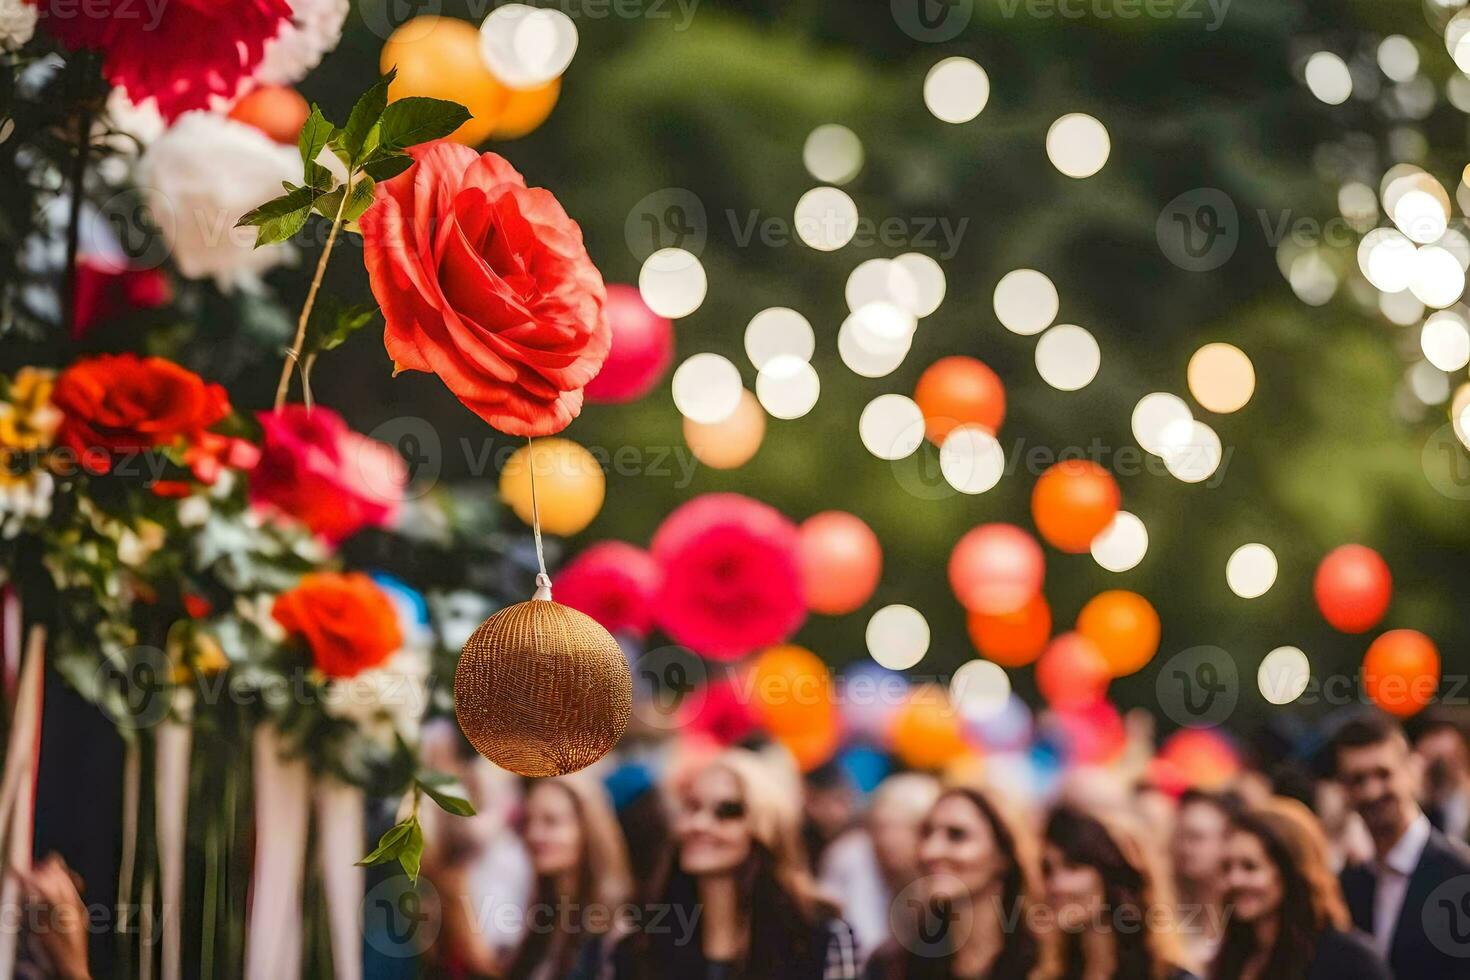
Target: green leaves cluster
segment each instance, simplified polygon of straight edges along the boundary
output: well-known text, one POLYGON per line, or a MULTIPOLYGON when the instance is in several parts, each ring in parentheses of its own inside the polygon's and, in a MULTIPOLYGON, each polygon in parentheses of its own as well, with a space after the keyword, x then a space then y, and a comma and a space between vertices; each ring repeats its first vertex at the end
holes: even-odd
POLYGON ((388 87, 397 75, 395 67, 357 100, 345 126, 338 128, 314 105, 297 141, 304 168, 304 184, 283 183, 286 193, 252 210, 241 218, 236 226, 253 226, 257 228, 256 247, 285 241, 300 231, 313 211, 337 223, 356 220, 372 203, 375 183, 396 176, 413 164, 407 148, 449 135, 471 117, 467 109, 456 102, 422 97, 410 97, 388 103, 388 87), (348 178, 340 183, 330 169, 317 161, 322 149, 329 149, 347 169, 348 178))
POLYGON ((418 817, 418 805, 422 794, 426 795, 445 811, 455 816, 473 816, 476 812, 472 804, 461 795, 463 789, 453 778, 442 773, 425 771, 419 773, 413 782, 414 806, 410 815, 386 831, 372 852, 358 862, 359 866, 369 866, 397 861, 411 880, 416 881, 420 870, 424 845, 424 837, 418 817))

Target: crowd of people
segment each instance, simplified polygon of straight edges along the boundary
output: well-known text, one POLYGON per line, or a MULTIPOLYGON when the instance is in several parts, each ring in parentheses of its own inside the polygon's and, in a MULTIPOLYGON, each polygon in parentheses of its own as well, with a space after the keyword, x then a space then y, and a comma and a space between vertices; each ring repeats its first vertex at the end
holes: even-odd
POLYGON ((608 779, 584 774, 523 784, 477 768, 478 818, 431 826, 424 869, 442 926, 425 956, 432 975, 539 980, 913 980, 940 978, 1124 980, 1430 980, 1470 976, 1470 738, 1458 719, 1432 719, 1407 734, 1395 720, 1377 714, 1354 717, 1334 732, 1321 779, 1287 786, 1250 772, 1226 786, 1171 795, 1086 772, 1069 773, 1049 800, 1012 800, 982 780, 949 780, 914 771, 890 775, 865 798, 830 768, 800 775, 781 749, 757 741, 703 758, 654 785, 619 772, 608 779))

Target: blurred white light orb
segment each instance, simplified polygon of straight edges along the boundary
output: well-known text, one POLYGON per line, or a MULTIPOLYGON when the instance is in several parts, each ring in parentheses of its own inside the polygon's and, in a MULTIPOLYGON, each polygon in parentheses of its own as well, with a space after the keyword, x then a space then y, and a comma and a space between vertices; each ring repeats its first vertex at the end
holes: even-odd
POLYGON ((1162 437, 1164 450, 1160 455, 1171 475, 1185 483, 1200 483, 1210 478, 1218 469, 1223 457, 1223 448, 1217 433, 1209 426, 1199 421, 1177 420, 1165 427, 1162 437))
POLYGON ((1278 563, 1273 551, 1264 544, 1252 543, 1239 547, 1226 562, 1226 579, 1230 589, 1239 597, 1249 599, 1258 598, 1270 590, 1278 575, 1278 563))
POLYGON ((1265 700, 1274 705, 1283 705, 1292 703, 1304 693, 1311 680, 1311 666, 1307 655, 1297 647, 1284 646, 1271 651, 1263 660, 1258 669, 1258 687, 1265 700))
POLYGON ((1470 11, 1462 10, 1450 20, 1445 30, 1445 41, 1448 52, 1461 72, 1470 72, 1470 11))
POLYGON ((923 414, 918 405, 910 398, 900 394, 890 393, 876 397, 864 409, 859 418, 859 435, 866 449, 877 458, 890 461, 906 458, 918 449, 925 437, 925 424, 923 414))
POLYGON ((1196 401, 1207 410, 1219 414, 1228 414, 1237 411, 1249 402, 1255 389, 1256 379, 1253 364, 1245 353, 1235 346, 1225 343, 1211 343, 1202 347, 1191 357, 1187 370, 1187 379, 1190 390, 1196 401))
POLYGON ((1379 310, 1390 322, 1402 326, 1408 326, 1420 322, 1425 314, 1425 305, 1407 289, 1393 293, 1379 293, 1379 310))
POLYGON ((1084 327, 1068 324, 1052 327, 1039 339, 1035 351, 1035 363, 1042 378, 1052 387, 1062 391, 1075 391, 1087 386, 1095 378, 1100 366, 1100 348, 1095 338, 1084 327))
POLYGON ((1448 215, 1440 200, 1428 191, 1417 189, 1411 189, 1397 197, 1393 207, 1392 218, 1395 225, 1410 239, 1421 244, 1429 244, 1438 241, 1448 228, 1448 215))
POLYGON ((1008 675, 1001 666, 991 661, 977 658, 960 666, 952 676, 949 690, 951 703, 960 711, 966 720, 972 723, 981 723, 1000 716, 1008 709, 1012 689, 1008 675))
POLYGON ((825 124, 817 127, 808 135, 803 148, 803 162, 811 176, 824 183, 838 185, 847 183, 859 173, 864 161, 864 150, 860 139, 852 130, 839 124, 825 124))
POLYGON ((1419 401, 1426 405, 1436 405, 1444 403, 1450 396, 1450 383, 1447 375, 1427 361, 1419 361, 1408 370, 1407 379, 1410 390, 1419 401))
POLYGON ((1006 464, 1004 452, 996 437, 986 429, 975 425, 960 425, 952 429, 945 437, 940 448, 940 467, 945 480, 959 492, 973 495, 983 493, 994 487, 1004 475, 1006 464))
POLYGON ((772 358, 761 367, 756 380, 756 394, 763 408, 773 417, 787 420, 799 418, 809 413, 816 403, 820 393, 820 383, 816 372, 804 358, 790 354, 783 354, 772 358))
POLYGON ((1398 82, 1404 82, 1413 78, 1418 72, 1420 64, 1419 52, 1412 41, 1403 35, 1390 35, 1380 42, 1377 52, 1377 59, 1380 69, 1391 79, 1398 82))
POLYGON ((1441 311, 1433 314, 1425 321, 1420 338, 1421 348, 1426 359, 1438 369, 1448 372, 1460 371, 1470 364, 1470 329, 1460 315, 1451 311, 1441 311))
POLYGON ((845 298, 850 311, 855 311, 870 303, 879 302, 890 303, 917 314, 919 303, 919 285, 910 270, 889 258, 873 258, 860 263, 849 275, 845 288, 845 298))
POLYGON ((1321 306, 1331 300, 1338 287, 1338 277, 1332 266, 1323 259, 1318 249, 1312 249, 1299 255, 1292 261, 1288 276, 1288 280, 1295 294, 1305 303, 1312 306, 1321 306))
POLYGON ((1350 71, 1342 58, 1331 52, 1321 51, 1312 55, 1307 61, 1304 72, 1306 84, 1313 95, 1321 101, 1329 105, 1340 105, 1351 96, 1353 87, 1350 71))
POLYGON ((1164 437, 1171 424, 1178 422, 1188 424, 1193 423, 1193 415, 1187 404, 1179 397, 1169 393, 1155 392, 1144 396, 1136 405, 1131 416, 1131 429, 1140 447, 1153 454, 1162 456, 1168 445, 1164 437))
POLYGON ((844 320, 838 335, 838 351, 845 365, 860 376, 873 378, 886 376, 902 364, 910 348, 917 321, 910 312, 891 303, 878 302, 868 304, 855 311, 844 320))
POLYGON ((927 73, 923 88, 924 101, 930 112, 939 120, 954 124, 966 123, 978 116, 988 102, 990 87, 988 75, 978 63, 964 57, 950 57, 937 62, 927 73))
POLYGON ((865 638, 869 653, 879 665, 891 670, 906 670, 920 662, 929 648, 931 635, 928 623, 919 611, 910 606, 897 604, 883 607, 874 613, 867 626, 865 638))
POLYGON ((665 248, 654 252, 643 263, 639 276, 639 292, 646 305, 657 314, 672 319, 688 316, 697 310, 704 300, 707 292, 707 278, 699 259, 688 251, 676 248, 665 248))
POLYGON ((525 90, 541 87, 561 76, 570 64, 578 47, 578 33, 573 19, 561 10, 511 3, 496 7, 483 21, 480 30, 480 53, 485 64, 496 78, 509 88, 525 90))
POLYGON ((1007 274, 999 281, 994 292, 993 305, 998 320, 1011 332, 1025 336, 1036 335, 1053 323, 1059 310, 1059 296, 1053 283, 1045 274, 1031 269, 1018 269, 1007 274))
POLYGON ((1408 238, 1394 229, 1378 228, 1367 233, 1360 242, 1357 254, 1360 268, 1364 275, 1375 288, 1388 293, 1396 293, 1407 289, 1413 279, 1416 261, 1416 248, 1408 238))
POLYGON ((1109 157, 1111 145, 1107 129, 1099 120, 1087 114, 1073 113, 1058 118, 1049 128, 1046 138, 1047 156, 1059 172, 1073 178, 1086 178, 1100 171, 1109 157))
POLYGON ((943 301, 947 288, 946 278, 942 268, 936 260, 926 254, 912 252, 899 255, 893 261, 910 276, 916 285, 917 293, 915 304, 910 309, 918 317, 928 316, 935 312, 943 301))
POLYGON ((797 311, 783 307, 774 307, 760 311, 748 323, 744 336, 744 348, 752 364, 759 370, 775 357, 791 355, 808 362, 815 351, 814 332, 808 320, 797 311))
POLYGON ((1130 570, 1138 565, 1147 554, 1148 536, 1146 527, 1140 518, 1128 511, 1118 511, 1110 523, 1090 544, 1090 553, 1099 566, 1111 572, 1120 573, 1130 570))
POLYGON ((798 236, 808 246, 821 251, 833 251, 846 245, 855 234, 859 217, 856 205, 848 194, 835 187, 824 186, 808 190, 798 201, 793 215, 798 236))
POLYGON ((1378 201, 1373 189, 1364 183, 1354 181, 1343 185, 1339 190, 1338 199, 1339 210, 1343 217, 1360 230, 1371 227, 1378 217, 1378 201))
POLYGON ((693 355, 684 361, 675 371, 671 381, 672 395, 677 408, 683 416, 697 423, 709 425, 721 422, 730 417, 739 405, 743 388, 739 372, 733 363, 721 355, 707 352, 693 355))
POLYGON ((1414 273, 1409 287, 1414 296, 1429 307, 1439 309, 1450 306, 1459 300, 1465 289, 1465 271, 1453 253, 1436 245, 1428 245, 1419 249, 1414 260, 1414 273))
POLYGON ((1470 383, 1464 383, 1457 388, 1452 399, 1449 415, 1455 435, 1466 447, 1470 449, 1470 383))

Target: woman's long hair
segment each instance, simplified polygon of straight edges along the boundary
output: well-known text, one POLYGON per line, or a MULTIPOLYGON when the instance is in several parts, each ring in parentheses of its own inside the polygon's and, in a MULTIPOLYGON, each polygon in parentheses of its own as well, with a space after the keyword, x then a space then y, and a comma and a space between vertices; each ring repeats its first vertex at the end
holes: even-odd
POLYGON ((558 895, 556 880, 550 876, 537 875, 526 932, 507 973, 508 980, 525 980, 549 962, 553 978, 568 974, 586 941, 619 929, 632 895, 632 879, 626 847, 609 795, 601 785, 585 776, 567 776, 538 781, 535 786, 556 788, 570 797, 583 844, 575 875, 574 894, 558 895), (543 917, 553 915, 548 928, 543 917))
MULTIPOLYGON (((1144 980, 1164 980, 1184 959, 1173 925, 1173 892, 1158 870, 1158 863, 1139 833, 1117 821, 1066 804, 1053 812, 1045 829, 1045 841, 1056 847, 1069 864, 1094 868, 1103 880, 1103 911, 1112 917, 1130 915, 1129 928, 1113 930, 1117 959, 1116 977, 1144 980)), ((1061 977, 1081 977, 1084 968, 1079 939, 1075 934, 1064 935, 1061 948, 1061 977)))
MULTIPOLYGON (((953 796, 966 800, 978 811, 992 833, 997 850, 1004 856, 1006 866, 1001 876, 997 906, 972 906, 970 916, 993 915, 1002 917, 1004 945, 987 972, 991 980, 1025 980, 1030 977, 1050 975, 1050 944, 1035 931, 1033 911, 1041 896, 1039 849, 1034 834, 1002 800, 983 787, 958 783, 945 788, 935 804, 953 796)), ((881 974, 888 980, 949 980, 956 951, 945 936, 935 943, 925 943, 925 952, 892 944, 879 955, 881 974)), ((932 909, 937 921, 950 926, 961 919, 949 908, 932 909)))
MULTIPOLYGON (((736 871, 737 905, 748 935, 747 947, 732 976, 753 980, 820 977, 826 950, 821 934, 821 924, 837 916, 837 907, 820 892, 806 862, 799 831, 799 816, 793 801, 783 800, 772 788, 776 780, 759 757, 746 749, 727 749, 701 770, 724 769, 736 778, 753 840, 749 859, 736 871)), ((696 878, 680 869, 676 844, 665 856, 650 888, 650 906, 640 933, 632 938, 635 975, 644 979, 697 977, 702 955, 697 931, 679 939, 680 926, 702 921, 693 915, 700 903, 696 878)))
MULTIPOLYGON (((1347 930, 1350 921, 1337 878, 1330 870, 1327 842, 1313 814, 1298 801, 1278 797, 1232 818, 1232 829, 1256 837, 1281 878, 1283 894, 1278 914, 1280 927, 1261 974, 1274 980, 1303 980, 1308 975, 1320 936, 1329 929, 1347 930)), ((1216 980, 1233 980, 1240 977, 1246 964, 1258 953, 1255 928, 1231 917, 1209 975, 1216 980)))

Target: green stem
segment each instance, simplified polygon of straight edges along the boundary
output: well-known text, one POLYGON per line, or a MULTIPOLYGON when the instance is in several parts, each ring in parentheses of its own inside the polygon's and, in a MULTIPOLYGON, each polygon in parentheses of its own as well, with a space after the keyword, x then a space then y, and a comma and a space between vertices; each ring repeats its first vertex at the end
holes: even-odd
POLYGON ((346 204, 351 195, 351 175, 342 188, 343 193, 336 213, 333 218, 326 243, 320 257, 304 304, 299 317, 293 345, 289 350, 280 375, 274 401, 274 408, 279 411, 284 405, 288 395, 292 366, 300 362, 308 323, 332 251, 341 226, 346 204))

